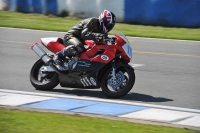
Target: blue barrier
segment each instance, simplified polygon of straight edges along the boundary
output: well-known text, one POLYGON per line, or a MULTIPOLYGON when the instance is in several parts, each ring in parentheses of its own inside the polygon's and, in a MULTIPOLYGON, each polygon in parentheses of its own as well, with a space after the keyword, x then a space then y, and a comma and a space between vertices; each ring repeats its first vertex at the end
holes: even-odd
POLYGON ((29 7, 30 3, 30 0, 17 0, 16 3, 16 10, 20 12, 29 13, 30 11, 30 5, 29 7))
POLYGON ((16 0, 6 0, 6 2, 11 11, 16 11, 16 0))
POLYGON ((57 12, 57 0, 45 0, 46 13, 44 14, 51 14, 58 15, 57 12))
MULTIPOLYGON (((200 27, 200 0, 123 0, 119 6, 123 6, 116 9, 120 9, 121 14, 121 22, 149 25, 169 26, 182 27, 200 27)), ((84 14, 91 14, 91 10, 87 9, 80 4, 83 3, 77 0, 61 2, 61 0, 6 0, 10 10, 15 11, 26 12, 24 13, 33 12, 45 14, 50 14, 59 15, 60 11, 71 12, 75 15, 82 13, 84 19, 84 14), (77 4, 78 9, 70 8, 73 4, 77 4), (80 9, 83 8, 84 10, 80 9), (61 4, 58 3, 63 3, 61 4)), ((116 3, 114 0, 110 2, 108 6, 107 2, 102 0, 101 5, 106 4, 108 9, 112 8, 109 6, 114 4, 111 3, 116 3)), ((86 2, 90 3, 92 2, 97 4, 93 6, 98 6, 100 0, 87 0, 86 2)), ((119 15, 117 11, 115 16, 119 15)))
POLYGON ((135 23, 149 25, 173 26, 180 27, 200 27, 200 0, 125 0, 125 5, 124 3, 125 8, 124 17, 125 22, 131 23, 135 23))
POLYGON ((27 13, 33 12, 36 13, 47 14, 51 14, 58 15, 57 10, 58 6, 57 5, 57 0, 8 0, 6 1, 8 6, 9 6, 10 10, 15 11, 27 13))
POLYGON ((32 12, 37 13, 38 13, 42 14, 42 10, 44 7, 42 5, 42 1, 40 0, 32 0, 31 2, 32 12))

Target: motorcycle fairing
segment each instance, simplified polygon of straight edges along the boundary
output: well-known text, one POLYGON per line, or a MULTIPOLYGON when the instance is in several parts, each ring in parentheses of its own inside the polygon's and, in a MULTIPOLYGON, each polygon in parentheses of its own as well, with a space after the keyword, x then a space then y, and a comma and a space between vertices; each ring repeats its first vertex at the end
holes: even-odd
POLYGON ((61 38, 55 37, 49 37, 47 38, 41 38, 40 41, 42 44, 55 54, 60 51, 64 48, 66 47, 63 45, 62 46, 63 40, 61 38))
POLYGON ((112 47, 114 46, 110 45, 107 45, 102 43, 98 43, 98 44, 95 42, 94 41, 92 45, 91 42, 92 41, 85 41, 86 44, 90 46, 90 48, 88 49, 80 55, 80 58, 83 59, 99 62, 106 63, 108 63, 115 58, 116 49, 112 47), (91 43, 88 43, 89 42, 91 43))
MULTIPOLYGON (((83 59, 99 62, 106 63, 110 62, 115 56, 116 50, 112 45, 107 45, 103 43, 98 42, 89 40, 87 40, 84 42, 88 47, 85 52, 81 53, 80 58, 83 59)), ((63 40, 60 38, 54 37, 50 37, 48 38, 41 38, 40 40, 42 44, 55 54, 60 51, 66 46, 62 45, 63 40)))
POLYGON ((76 65, 73 69, 74 70, 69 71, 69 73, 67 74, 59 74, 59 78, 60 84, 62 87, 77 87, 81 88, 86 87, 87 88, 93 87, 95 88, 99 86, 98 79, 98 73, 101 68, 106 64, 104 63, 93 61, 83 59, 79 59, 76 65))
MULTIPOLYGON (((81 87, 79 88, 88 87, 98 87, 99 85, 98 78, 99 70, 104 66, 114 59, 116 55, 117 49, 122 52, 124 51, 123 46, 127 43, 119 36, 115 35, 117 44, 121 44, 119 45, 107 45, 103 43, 98 42, 89 40, 84 41, 84 42, 88 47, 85 52, 81 53, 79 57, 79 59, 75 67, 66 74, 59 74, 60 85, 63 87, 81 87)), ((62 39, 60 38, 41 38, 41 43, 45 46, 51 51, 55 53, 56 53, 66 47, 62 45, 62 39)), ((126 54, 122 55, 127 62, 127 64, 130 60, 130 59, 126 54)))
POLYGON ((129 63, 131 58, 132 58, 132 49, 128 44, 123 38, 124 37, 118 36, 120 35, 115 35, 116 39, 117 40, 115 40, 118 45, 114 45, 114 48, 120 51, 121 52, 121 56, 124 60, 125 63, 129 63))

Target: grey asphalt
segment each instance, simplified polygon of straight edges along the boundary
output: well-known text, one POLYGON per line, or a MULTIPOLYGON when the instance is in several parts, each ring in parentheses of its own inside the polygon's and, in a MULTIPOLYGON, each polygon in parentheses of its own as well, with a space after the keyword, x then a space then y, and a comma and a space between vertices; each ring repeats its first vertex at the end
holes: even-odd
MULTIPOLYGON (((135 67, 136 79, 135 85, 129 94, 118 100, 129 101, 152 104, 196 109, 200 109, 200 42, 196 41, 186 41, 174 40, 158 39, 138 38, 128 37, 129 40, 133 49, 133 59, 131 60, 131 64, 143 64, 143 66, 135 67)), ((35 90, 29 80, 29 73, 32 66, 39 57, 29 48, 32 43, 39 42, 40 38, 45 37, 63 37, 65 33, 63 32, 49 32, 45 31, 29 30, 6 28, 0 28, 0 89, 18 90, 25 91, 48 93, 54 93, 64 95, 72 95, 104 98, 106 99, 105 95, 98 89, 85 90, 81 89, 64 88, 57 86, 54 90, 46 92, 35 90)))

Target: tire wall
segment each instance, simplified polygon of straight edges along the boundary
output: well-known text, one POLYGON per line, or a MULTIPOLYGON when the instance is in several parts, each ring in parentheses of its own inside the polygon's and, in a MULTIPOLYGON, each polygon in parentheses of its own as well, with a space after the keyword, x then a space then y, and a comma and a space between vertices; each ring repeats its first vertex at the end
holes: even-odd
POLYGON ((74 16, 82 18, 94 17, 98 17, 101 12, 105 9, 107 9, 115 13, 117 17, 117 21, 120 22, 139 24, 148 25, 152 25, 182 27, 200 27, 200 0, 108 0, 50 0, 0 0, 0 10, 9 10, 18 12, 31 13, 38 13, 47 15, 51 14, 59 16, 68 16, 66 15, 74 16))

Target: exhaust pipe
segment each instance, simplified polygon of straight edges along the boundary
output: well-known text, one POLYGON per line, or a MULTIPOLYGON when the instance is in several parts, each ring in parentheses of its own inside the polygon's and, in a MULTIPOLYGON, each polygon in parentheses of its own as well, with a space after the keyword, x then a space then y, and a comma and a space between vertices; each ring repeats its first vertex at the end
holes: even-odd
POLYGON ((35 43, 31 45, 31 49, 43 60, 45 64, 48 64, 49 63, 51 59, 47 54, 42 48, 40 48, 38 43, 35 43))

